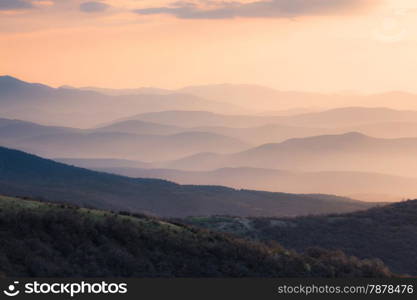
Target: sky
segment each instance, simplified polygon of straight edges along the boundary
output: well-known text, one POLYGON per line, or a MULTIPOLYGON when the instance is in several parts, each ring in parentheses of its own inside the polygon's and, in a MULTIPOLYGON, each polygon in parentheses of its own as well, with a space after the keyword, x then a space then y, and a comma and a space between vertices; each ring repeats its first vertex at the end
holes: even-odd
POLYGON ((396 90, 417 92, 415 81, 417 70, 417 4, 415 0, 224 0, 170 1, 166 0, 0 0, 0 74, 7 74, 32 82, 41 82, 49 85, 96 86, 112 88, 129 88, 144 87, 179 88, 185 86, 223 83, 264 85, 281 90, 332 92, 351 91, 368 93, 396 90))

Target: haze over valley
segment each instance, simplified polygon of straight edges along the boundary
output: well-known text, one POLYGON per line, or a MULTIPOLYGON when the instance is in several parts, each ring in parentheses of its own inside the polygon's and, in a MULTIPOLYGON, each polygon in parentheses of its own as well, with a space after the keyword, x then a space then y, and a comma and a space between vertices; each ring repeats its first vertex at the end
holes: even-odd
POLYGON ((273 89, 247 85, 221 85, 189 87, 177 90, 143 88, 122 90, 65 87, 56 89, 42 84, 25 82, 9 76, 2 76, 0 80, 0 103, 3 117, 0 121, 0 139, 1 145, 82 167, 131 177, 164 179, 184 184, 221 185, 242 189, 264 190, 273 192, 334 194, 372 202, 399 201, 417 195, 416 155, 417 151, 417 112, 411 103, 414 96, 410 94, 396 93, 363 96, 353 95, 338 96, 302 93, 282 93, 273 89), (268 107, 272 113, 266 114, 254 109, 255 102, 261 108, 268 107), (408 109, 395 109, 400 104, 408 109), (350 106, 343 106, 346 97, 350 106))

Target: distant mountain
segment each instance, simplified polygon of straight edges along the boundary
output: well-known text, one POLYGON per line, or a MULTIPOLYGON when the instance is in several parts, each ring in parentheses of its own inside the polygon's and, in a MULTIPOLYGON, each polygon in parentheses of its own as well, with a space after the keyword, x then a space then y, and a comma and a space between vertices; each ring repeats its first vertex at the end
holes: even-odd
POLYGON ((261 126, 245 128, 217 127, 196 127, 194 130, 209 132, 226 135, 227 136, 233 137, 251 144, 258 145, 269 143, 275 143, 282 142, 288 139, 295 138, 300 138, 328 134, 336 132, 344 132, 341 130, 334 130, 323 128, 303 127, 282 125, 280 124, 270 124, 261 126))
POLYGON ((187 222, 202 227, 220 231, 230 232, 244 237, 259 240, 276 240, 285 247, 304 252, 307 248, 316 246, 328 249, 340 249, 350 255, 355 255, 362 259, 371 258, 379 258, 395 272, 417 276, 417 262, 415 258, 415 250, 417 246, 417 200, 414 200, 354 213, 336 215, 279 219, 275 218, 257 218, 251 219, 243 218, 207 218, 203 219, 193 218, 188 219, 187 222))
POLYGON ((385 139, 379 139, 352 132, 340 135, 327 135, 295 139, 291 139, 281 143, 264 145, 241 152, 227 155, 221 155, 210 153, 202 153, 172 162, 165 163, 160 167, 187 170, 210 170, 227 167, 243 167, 264 168, 283 169, 295 171, 341 171, 372 172, 414 177, 414 171, 417 167, 416 156, 417 158, 417 138, 385 139))
POLYGON ((387 107, 395 109, 404 109, 404 107, 409 109, 416 110, 417 108, 417 94, 399 91, 393 91, 379 94, 373 94, 365 96, 356 100, 356 104, 354 105, 361 106, 365 105, 368 106, 374 106, 387 107))
MULTIPOLYGON (((112 132, 127 133, 141 135, 171 135, 190 132, 199 132, 212 133, 217 135, 226 136, 254 145, 283 142, 288 139, 295 138, 301 138, 320 135, 331 134, 340 134, 354 131, 376 137, 386 138, 417 137, 417 123, 407 122, 390 122, 365 124, 348 127, 322 128, 292 126, 279 124, 270 124, 261 126, 241 128, 214 126, 193 127, 189 128, 172 125, 168 125, 138 120, 133 120, 116 122, 109 125, 96 128, 82 130, 68 127, 47 126, 13 119, 0 119, 0 142, 41 136, 74 133, 97 133, 112 132)), ((199 112, 182 112, 191 115, 195 113, 200 114, 199 112)), ((6 144, 14 148, 17 145, 11 144, 6 144)))
MULTIPOLYGON (((145 135, 165 135, 176 134, 187 131, 187 128, 178 127, 176 126, 159 124, 150 122, 146 122, 138 120, 130 120, 118 122, 105 126, 94 129, 95 132, 117 132, 138 134, 145 135)), ((203 130, 193 130, 198 131, 203 132, 203 130)))
POLYGON ((31 83, 25 82, 13 77, 9 76, 0 76, 0 93, 1 97, 0 100, 3 105, 6 102, 11 105, 15 105, 14 101, 18 100, 24 102, 28 102, 32 101, 32 98, 38 98, 50 93, 53 89, 45 85, 37 83, 31 83))
POLYGON ((148 122, 184 127, 225 127, 244 128, 277 125, 291 127, 298 127, 314 129, 326 128, 329 129, 343 129, 355 126, 367 125, 375 123, 408 122, 414 123, 417 117, 417 111, 403 111, 380 107, 344 107, 317 112, 300 114, 290 116, 280 115, 273 116, 269 115, 230 115, 206 112, 202 111, 173 111, 155 112, 136 115, 127 118, 124 120, 140 120, 148 122))
POLYGON ((45 126, 18 120, 0 119, 0 145, 32 152, 43 156, 54 157, 76 157, 126 159, 156 161, 179 158, 207 150, 228 153, 250 148, 247 143, 215 133, 197 132, 189 132, 186 128, 182 128, 138 121, 129 121, 117 123, 104 127, 86 130, 63 127, 45 126))
POLYGON ((258 111, 260 111, 266 107, 271 110, 280 110, 294 108, 298 105, 304 106, 308 103, 311 103, 308 105, 315 105, 311 98, 317 95, 312 94, 293 92, 282 92, 266 87, 255 85, 247 85, 220 84, 216 85, 212 85, 192 86, 181 89, 180 91, 188 94, 197 95, 206 99, 220 101, 237 104, 258 111))
MULTIPOLYGON (((227 136, 233 139, 243 141, 252 145, 283 141, 289 138, 311 136, 330 132, 332 131, 320 128, 307 128, 279 125, 266 125, 258 127, 243 128, 221 127, 197 127, 189 128, 170 125, 166 125, 138 120, 133 120, 116 122, 109 125, 96 128, 82 130, 68 127, 58 127, 41 125, 34 123, 17 120, 0 118, 0 142, 6 140, 11 140, 15 141, 26 138, 37 137, 52 135, 63 135, 71 133, 78 134, 107 133, 126 133, 140 135, 168 135, 183 134, 193 132, 210 133, 219 136, 227 136)), ((210 149, 204 149, 203 150, 210 151, 210 149)), ((15 145, 9 144, 13 147, 15 145)))
POLYGON ((330 110, 287 117, 283 122, 286 124, 301 126, 327 127, 328 128, 354 126, 358 126, 364 124, 368 124, 386 122, 416 122, 417 118, 417 111, 403 111, 390 109, 382 107, 364 108, 366 107, 344 107, 330 110))
MULTIPOLYGON (((303 137, 332 133, 336 130, 321 128, 314 128, 289 126, 278 124, 269 124, 261 126, 240 128, 217 126, 183 127, 172 125, 165 125, 148 121, 136 120, 123 121, 117 122, 106 126, 94 129, 95 132, 100 131, 129 133, 140 134, 149 134, 166 135, 192 131, 212 133, 231 137, 255 145, 275 142, 280 142, 290 138, 303 137)), ((209 123, 228 123, 231 125, 243 125, 237 118, 235 123, 230 116, 224 116, 224 121, 220 120, 222 116, 201 112, 178 112, 177 117, 184 115, 202 116, 199 120, 195 120, 195 124, 204 122, 205 120, 209 123), (212 120, 208 119, 212 116, 212 120), (217 122, 215 119, 218 117, 217 122)), ((183 125, 191 125, 194 121, 188 117, 177 120, 183 125)), ((247 117, 248 123, 252 122, 257 123, 256 118, 247 117)), ((161 119, 160 121, 169 123, 169 121, 161 119)), ((267 122, 272 118, 268 117, 267 122)), ((162 115, 166 113, 156 113, 162 115)), ((242 120, 246 117, 242 116, 242 120)), ((168 111, 166 114, 169 115, 168 111)), ((176 123, 176 121, 171 122, 176 123)))
POLYGON ((108 95, 114 96, 131 95, 143 95, 141 94, 150 95, 164 95, 173 94, 176 92, 175 91, 164 89, 158 88, 146 87, 134 89, 112 89, 108 88, 88 87, 81 87, 80 90, 93 91, 108 95))
POLYGON ((335 134, 342 134, 348 132, 358 132, 375 137, 386 138, 417 137, 417 111, 400 111, 382 108, 346 107, 327 111, 289 116, 266 116, 224 115, 205 112, 171 111, 151 113, 134 116, 127 121, 117 122, 102 129, 105 130, 116 130, 124 132, 136 133, 165 134, 183 132, 189 130, 215 133, 230 136, 253 144, 276 143, 293 138, 300 138, 318 135, 335 134))
POLYGON ((328 94, 309 92, 287 91, 282 91, 257 85, 243 84, 219 84, 215 85, 189 86, 178 91, 198 96, 207 99, 229 103, 241 106, 257 111, 261 111, 267 109, 271 111, 276 110, 280 111, 285 110, 303 107, 315 107, 329 109, 339 107, 353 106, 370 107, 386 107, 394 109, 408 109, 417 110, 417 95, 409 93, 396 91, 370 95, 350 93, 338 93, 328 94))
POLYGON ((24 121, 0 118, 0 141, 9 140, 17 140, 31 137, 35 137, 43 135, 51 135, 73 133, 77 133, 82 132, 81 130, 72 128, 64 127, 46 126, 24 121))
POLYGON ((317 112, 325 110, 325 108, 313 107, 301 107, 297 108, 288 109, 280 110, 264 110, 263 112, 257 113, 257 115, 262 116, 290 116, 304 114, 317 112))
POLYGON ((51 201, 62 201, 75 204, 119 211, 124 210, 146 213, 163 216, 219 215, 258 216, 287 216, 354 211, 369 208, 372 204, 352 200, 347 198, 325 195, 306 195, 262 192, 245 190, 238 190, 217 186, 188 186, 155 179, 136 179, 91 171, 66 165, 18 151, 0 147, 0 194, 12 196, 26 196, 44 199, 51 201))
POLYGON ((330 99, 330 95, 298 92, 285 92, 262 86, 245 84, 219 84, 215 85, 211 85, 191 86, 173 90, 154 88, 120 89, 109 89, 93 87, 84 87, 79 89, 83 90, 94 91, 109 95, 130 95, 153 94, 164 95, 178 93, 191 95, 211 101, 227 103, 248 109, 252 111, 263 112, 267 107, 267 110, 284 110, 298 108, 294 106, 298 103, 301 107, 314 105, 315 101, 323 102, 323 98, 330 99))
POLYGON ((230 153, 249 148, 249 145, 236 139, 212 133, 198 132, 186 132, 173 135, 140 135, 127 133, 113 132, 102 132, 75 132, 35 136, 2 144, 15 148, 21 149, 35 153, 39 155, 48 157, 97 158, 109 158, 124 159, 146 161, 160 161, 176 159, 203 151, 215 151, 219 153, 230 153))
POLYGON ((232 105, 207 100, 191 95, 174 93, 169 95, 149 94, 112 96, 92 91, 81 90, 72 88, 53 88, 39 84, 28 83, 9 76, 0 76, 0 108, 2 117, 22 119, 40 123, 57 124, 63 126, 84 127, 93 126, 116 119, 126 117, 134 113, 140 113, 169 110, 204 110, 218 112, 238 112, 242 110, 232 105))
POLYGON ((152 167, 152 164, 139 161, 135 161, 122 159, 113 159, 109 158, 105 159, 83 158, 55 158, 52 160, 68 165, 91 169, 104 168, 147 168, 152 167))
POLYGON ((80 88, 81 90, 94 91, 109 95, 130 95, 153 94, 161 95, 174 94, 178 93, 192 95, 211 101, 218 101, 242 107, 252 112, 262 113, 269 112, 268 115, 275 111, 274 115, 290 115, 293 110, 293 115, 299 113, 296 111, 332 109, 339 107, 353 106, 370 107, 385 107, 393 109, 406 109, 417 110, 417 95, 405 92, 397 91, 375 94, 365 94, 346 92, 326 94, 322 93, 293 91, 284 91, 258 85, 250 84, 215 84, 211 85, 206 85, 190 86, 175 90, 171 90, 149 87, 133 89, 109 89, 93 87, 86 87, 80 88))
POLYGON ((0 119, 0 145, 32 152, 40 155, 49 157, 98 158, 126 159, 155 161, 175 159, 203 151, 233 152, 249 148, 249 144, 245 143, 234 138, 230 138, 216 133, 186 131, 189 129, 138 121, 129 121, 117 123, 109 126, 86 130, 63 127, 46 126, 18 120, 0 119))
POLYGON ((170 92, 158 89, 143 89, 126 92, 94 88, 78 89, 69 87, 53 88, 41 84, 25 82, 9 76, 0 76, 0 116, 6 118, 17 118, 33 122, 76 127, 88 127, 106 124, 114 120, 126 120, 133 119, 183 127, 215 126, 234 127, 251 127, 276 124, 304 127, 312 127, 355 126, 362 123, 366 124, 378 122, 414 122, 417 112, 395 111, 385 108, 372 108, 377 106, 394 108, 403 102, 408 105, 399 106, 417 110, 417 95, 402 93, 394 93, 366 96, 338 95, 329 95, 293 92, 282 92, 267 88, 247 85, 226 85, 199 87, 191 87, 170 92), (241 114, 247 113, 284 110, 313 107, 333 108, 350 105, 365 106, 369 109, 355 107, 340 109, 319 113, 310 113, 289 117, 287 113, 271 117, 265 116, 246 116, 241 114), (154 112, 174 111, 173 117, 166 112, 161 115, 142 115, 150 112, 154 112), (179 111, 194 111, 196 115, 183 113, 179 111), (206 112, 222 113, 226 115, 214 115, 206 112), (180 120, 185 117, 191 120, 180 120))
POLYGON ((406 122, 399 121, 395 122, 388 122, 367 124, 363 125, 355 126, 345 129, 345 131, 353 131, 360 132, 372 136, 382 138, 392 138, 413 137, 417 137, 417 122, 406 122))
POLYGON ((305 254, 301 255, 277 245, 272 246, 243 240, 228 235, 201 230, 194 227, 172 223, 164 220, 143 215, 126 213, 118 214, 107 211, 80 208, 65 204, 56 205, 49 203, 0 196, 0 234, 2 241, 0 249, 0 273, 2 277, 113 277, 124 278, 128 277, 155 278, 191 277, 195 278, 210 277, 248 277, 252 278, 275 277, 391 277, 395 276, 385 266, 376 260, 361 261, 354 257, 349 257, 339 251, 312 250, 313 255, 305 254))
POLYGON ((285 119, 282 117, 277 117, 253 115, 230 115, 215 113, 204 111, 162 111, 160 112, 155 112, 136 115, 127 118, 123 121, 130 120, 139 120, 161 124, 190 128, 195 127, 210 127, 208 126, 244 128, 278 123, 285 119))
POLYGON ((361 200, 383 202, 387 199, 398 201, 409 198, 417 197, 417 179, 373 173, 349 172, 294 172, 272 169, 240 168, 225 168, 212 171, 185 171, 169 169, 151 169, 149 165, 144 168, 122 165, 111 167, 97 164, 88 166, 80 164, 76 165, 116 174, 132 177, 165 179, 183 184, 223 185, 240 189, 248 189, 263 190, 275 192, 302 193, 313 193, 336 194, 353 197, 361 200))

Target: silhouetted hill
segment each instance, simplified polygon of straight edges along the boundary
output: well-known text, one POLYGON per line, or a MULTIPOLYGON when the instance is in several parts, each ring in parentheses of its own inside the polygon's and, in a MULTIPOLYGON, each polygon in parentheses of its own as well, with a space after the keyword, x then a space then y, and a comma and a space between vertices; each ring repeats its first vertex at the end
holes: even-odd
POLYGON ((415 122, 417 118, 417 111, 411 111, 397 110, 381 107, 365 108, 367 107, 344 107, 321 112, 317 112, 287 117, 286 116, 285 123, 299 126, 316 127, 338 127, 357 126, 362 124, 366 124, 386 122, 415 122))
POLYGON ((169 124, 176 124, 182 126, 166 125, 138 120, 133 120, 118 122, 95 130, 106 131, 115 131, 142 134, 171 134, 189 131, 209 132, 229 136, 253 144, 277 143, 292 138, 299 138, 329 134, 342 134, 348 132, 359 132, 366 135, 381 138, 394 138, 417 137, 417 122, 413 122, 416 112, 403 112, 386 109, 358 108, 344 108, 321 113, 303 115, 292 117, 276 117, 264 116, 263 119, 242 116, 238 117, 233 117, 201 112, 179 112, 177 117, 184 116, 187 120, 177 120, 172 112, 165 112, 142 115, 136 117, 169 124), (282 125, 291 122, 298 125, 282 125), (343 111, 347 112, 347 116, 341 116, 343 111), (218 126, 217 124, 228 124, 228 126, 218 126), (200 126, 205 122, 209 126, 200 126), (243 127, 232 127, 234 126, 245 126, 243 127), (257 123, 266 125, 256 125, 257 123))
POLYGON ((32 137, 35 137, 43 135, 49 135, 62 134, 82 132, 82 131, 77 129, 65 127, 60 127, 40 125, 39 124, 17 120, 8 119, 0 118, 0 140, 15 140, 32 137))
MULTIPOLYGON (((218 126, 183 127, 172 125, 165 125, 148 121, 134 120, 129 120, 114 123, 106 126, 94 129, 95 132, 118 132, 140 134, 147 134, 166 135, 192 131, 212 133, 220 135, 227 136, 255 145, 281 142, 287 139, 312 136, 335 132, 336 130, 321 128, 313 128, 290 126, 275 124, 269 124, 260 126, 239 128, 218 126)), ((197 124, 205 119, 210 123, 216 123, 215 119, 219 116, 218 123, 229 123, 226 119, 230 119, 230 115, 226 117, 222 122, 219 115, 201 112, 180 112, 178 116, 183 114, 199 116, 203 117, 195 122, 197 124), (209 116, 214 117, 211 121, 209 116)), ((185 126, 188 121, 190 126, 194 122, 187 118, 186 120, 176 121, 172 119, 172 123, 180 123, 185 126)), ((169 120, 163 118, 158 121, 170 123, 169 120)), ((249 121, 252 117, 247 117, 249 121)), ((232 126, 234 122, 230 120, 232 126)), ((342 132, 341 129, 336 132, 342 132)), ((243 115, 241 118, 244 119, 243 115)))
POLYGON ((108 95, 118 96, 123 95, 135 95, 148 94, 146 95, 152 94, 163 95, 172 94, 176 92, 174 91, 165 89, 157 88, 147 87, 128 89, 113 89, 109 88, 89 87, 80 87, 82 88, 77 88, 81 90, 93 91, 108 95))
POLYGON ((345 171, 381 173, 415 177, 414 171, 417 167, 417 163, 414 158, 417 154, 417 138, 385 139, 374 138, 354 132, 338 135, 328 135, 294 139, 275 144, 268 144, 237 153, 226 155, 203 153, 164 164, 160 167, 167 168, 189 170, 209 170, 227 167, 242 167, 265 168, 283 169, 295 171, 345 171))
POLYGON ((360 128, 367 125, 378 123, 384 123, 403 122, 414 123, 417 118, 417 111, 411 111, 397 110, 381 107, 343 107, 334 109, 317 112, 300 114, 290 116, 252 115, 230 115, 200 111, 165 111, 148 113, 136 115, 126 118, 126 120, 139 120, 174 126, 185 127, 200 127, 204 129, 212 127, 231 127, 235 129, 231 136, 240 132, 235 130, 237 127, 240 131, 247 130, 246 134, 255 134, 250 131, 257 130, 259 135, 267 133, 272 135, 274 130, 282 134, 292 137, 323 134, 328 133, 339 134, 353 128, 360 128), (293 131, 297 135, 289 136, 293 131), (260 128, 249 128, 251 127, 262 127, 260 128))
POLYGON ((347 132, 342 129, 311 128, 305 127, 290 126, 278 124, 267 124, 269 122, 274 122, 279 121, 279 117, 239 116, 229 116, 204 112, 161 112, 132 117, 137 119, 117 122, 93 130, 96 131, 119 132, 141 134, 159 134, 163 135, 194 131, 211 133, 228 136, 255 145, 281 142, 287 139, 334 133, 347 132), (230 126, 246 126, 241 128, 235 127, 217 126, 216 124, 227 124, 230 126), (139 118, 153 120, 156 122, 148 121, 143 121, 139 118), (265 123, 266 125, 258 126, 257 123, 261 124, 265 123), (176 124, 181 126, 171 125, 163 125, 166 124, 176 124), (247 127, 254 123, 255 127, 247 127), (200 126, 203 124, 209 124, 209 126, 200 126))
POLYGON ((40 97, 50 92, 52 90, 48 86, 36 83, 31 83, 25 82, 13 77, 9 76, 0 76, 0 92, 1 96, 0 100, 3 102, 7 102, 10 104, 17 99, 20 101, 31 101, 32 97, 40 97))
MULTIPOLYGON (((128 120, 130 121, 125 121, 113 123, 113 124, 95 129, 94 131, 118 132, 150 135, 163 135, 176 134, 187 131, 187 129, 180 127, 147 122, 142 121, 138 120, 128 120)), ((205 130, 194 130, 202 132, 205 130)), ((222 134, 221 132, 217 134, 222 134)))
POLYGON ((86 158, 82 159, 72 158, 54 158, 53 160, 64 164, 69 165, 90 169, 105 168, 148 168, 152 167, 152 164, 139 161, 126 160, 122 159, 102 159, 86 158))
POLYGON ((204 111, 180 111, 168 111, 154 112, 135 115, 124 119, 124 121, 129 120, 139 120, 161 124, 190 128, 195 127, 202 127, 213 126, 230 127, 243 128, 255 126, 261 126, 269 124, 277 123, 283 119, 283 117, 244 115, 229 115, 204 111))
POLYGON ((405 107, 415 110, 417 109, 417 95, 411 93, 396 91, 375 94, 343 93, 334 93, 330 94, 296 91, 287 91, 277 90, 269 87, 252 84, 225 84, 190 86, 175 90, 170 90, 155 88, 119 89, 107 89, 92 87, 80 88, 84 90, 91 90, 110 95, 159 94, 181 93, 195 96, 206 99, 210 101, 221 101, 221 102, 240 106, 255 112, 274 111, 282 112, 284 110, 296 110, 308 108, 315 110, 320 109, 330 109, 340 107, 352 106, 373 107, 385 107, 395 109, 402 109, 405 107))
POLYGON ((125 159, 145 161, 159 161, 176 159, 204 151, 215 151, 221 153, 230 153, 243 150, 249 148, 248 144, 235 139, 213 133, 197 132, 185 132, 172 135, 141 135, 128 133, 99 131, 97 132, 75 132, 35 136, 11 142, 6 144, 7 146, 31 152, 45 157, 102 158, 108 158, 125 159))
POLYGON ((395 122, 387 122, 367 124, 363 125, 355 126, 345 129, 345 131, 353 131, 360 132, 367 135, 380 138, 398 138, 413 137, 417 137, 417 122, 406 122, 399 121, 395 122))
POLYGON ((270 143, 278 143, 293 138, 300 138, 320 135, 332 133, 338 133, 347 132, 344 130, 334 130, 325 128, 321 128, 290 126, 278 124, 266 124, 268 125, 244 128, 222 127, 209 126, 203 127, 198 127, 193 129, 200 131, 221 134, 239 139, 255 145, 260 145, 270 143))
POLYGON ((257 218, 249 219, 220 217, 216 218, 189 218, 188 222, 202 227, 229 232, 257 240, 274 240, 286 247, 300 251, 316 246, 328 249, 340 249, 350 255, 355 255, 361 258, 375 257, 383 260, 393 271, 404 274, 417 275, 417 262, 414 251, 417 247, 417 200, 413 200, 371 209, 365 211, 346 214, 310 217, 288 218, 257 218))
POLYGON ((110 95, 122 95, 159 94, 164 94, 179 93, 192 95, 212 101, 219 101, 247 108, 253 111, 261 111, 266 107, 272 110, 294 109, 295 105, 305 106, 306 104, 313 105, 316 99, 319 103, 324 98, 331 100, 329 95, 298 92, 287 92, 275 90, 264 86, 245 84, 216 84, 211 85, 189 86, 175 90, 171 90, 155 88, 119 89, 111 89, 92 87, 84 87, 79 89, 94 91, 110 95))
POLYGON ((260 192, 256 191, 240 190, 217 186, 187 186, 161 180, 149 179, 136 179, 91 171, 62 164, 18 151, 0 147, 0 193, 5 195, 38 197, 52 201, 61 201, 107 209, 143 212, 163 216, 182 216, 224 214, 244 216, 288 216, 352 211, 369 208, 371 204, 355 201, 347 198, 325 195, 306 195, 260 192))
POLYGON ((179 91, 197 96, 214 101, 219 101, 236 104, 258 111, 262 110, 262 108, 266 107, 272 110, 277 110, 288 109, 296 107, 299 105, 304 106, 308 103, 311 105, 315 105, 314 101, 308 101, 317 96, 318 99, 321 96, 307 93, 289 92, 285 92, 262 86, 245 84, 219 84, 215 85, 190 86, 184 88, 179 91))
POLYGON ((133 112, 140 113, 169 110, 204 110, 218 112, 240 112, 239 108, 232 105, 215 102, 203 99, 193 95, 173 93, 168 95, 152 94, 128 95, 112 96, 93 91, 81 90, 73 88, 54 88, 44 85, 25 82, 9 76, 0 76, 0 108, 2 117, 22 119, 40 123, 46 122, 63 126, 83 127, 95 125, 128 116, 133 112))
POLYGON ((361 200, 383 202, 387 199, 391 201, 398 201, 417 196, 417 179, 374 173, 350 172, 299 172, 271 169, 246 168, 242 167, 234 168, 224 168, 211 171, 186 171, 171 169, 152 169, 150 165, 142 167, 136 167, 132 165, 114 163, 113 168, 105 164, 84 164, 75 162, 75 165, 130 177, 155 178, 168 180, 183 184, 196 184, 223 185, 240 189, 252 189, 276 192, 301 193, 318 193, 343 195, 361 200))
POLYGON ((63 127, 45 126, 17 120, 0 119, 0 144, 12 148, 16 148, 48 157, 74 157, 126 159, 156 161, 176 159, 203 151, 216 151, 222 153, 229 153, 249 148, 248 144, 233 138, 214 133, 181 130, 173 127, 137 121, 130 121, 118 123, 110 126, 96 129, 85 130, 63 127))
POLYGON ((281 124, 305 127, 349 126, 361 123, 409 121, 414 122, 417 112, 395 111, 384 108, 371 108, 377 106, 394 108, 403 107, 417 108, 417 95, 402 93, 390 93, 366 96, 350 95, 330 95, 296 92, 284 92, 258 86, 244 85, 225 85, 192 87, 170 92, 157 89, 143 89, 139 92, 132 90, 128 92, 97 89, 80 89, 68 87, 54 88, 41 84, 25 82, 9 76, 0 76, 0 106, 3 117, 23 119, 35 122, 46 122, 62 126, 85 127, 106 123, 116 119, 129 119, 132 113, 141 114, 150 112, 177 111, 205 111, 226 114, 237 114, 257 112, 267 109, 271 111, 313 106, 327 109, 338 107, 357 105, 371 107, 367 108, 353 107, 321 113, 305 114, 292 117, 279 116, 273 117, 249 116, 233 116, 227 120, 211 120, 211 123, 195 121, 190 127, 205 126, 249 127, 271 124, 281 124), (243 110, 239 105, 246 105, 243 110))
POLYGON ((63 204, 57 205, 0 196, 0 274, 13 277, 201 277, 388 277, 393 276, 383 264, 375 260, 361 261, 353 257, 348 257, 342 253, 322 250, 311 250, 311 254, 300 255, 276 245, 272 246, 241 240, 225 234, 215 233, 148 217, 144 215, 116 214, 106 211, 83 209, 63 204))
POLYGON ((245 84, 219 84, 213 85, 192 86, 181 89, 180 91, 202 97, 209 100, 221 101, 226 103, 237 104, 248 108, 254 111, 258 111, 265 107, 274 110, 292 109, 302 107, 312 107, 331 108, 349 106, 376 107, 376 106, 397 109, 402 109, 405 107, 415 110, 417 109, 417 95, 415 94, 397 91, 367 95, 363 94, 347 93, 340 93, 328 94, 308 92, 292 91, 282 91, 267 87, 257 85, 245 84))

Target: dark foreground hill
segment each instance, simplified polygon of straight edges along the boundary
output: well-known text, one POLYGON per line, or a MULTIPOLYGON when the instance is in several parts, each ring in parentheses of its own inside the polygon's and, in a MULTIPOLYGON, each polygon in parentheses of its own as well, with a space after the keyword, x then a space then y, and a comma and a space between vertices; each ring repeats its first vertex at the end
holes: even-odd
POLYGON ((18 196, 27 196, 45 199, 49 201, 61 201, 73 203, 79 205, 119 211, 124 210, 163 216, 173 216, 180 217, 196 215, 202 215, 225 214, 243 216, 289 216, 354 211, 369 208, 372 204, 352 200, 347 198, 325 195, 304 195, 238 190, 217 186, 194 186, 180 185, 167 181, 151 179, 137 179, 97 172, 70 166, 18 151, 0 147, 0 193, 5 195, 18 196))
POLYGON ((41 277, 388 277, 392 275, 379 261, 371 260, 361 261, 353 257, 348 257, 340 252, 332 252, 315 249, 310 250, 309 254, 300 255, 277 245, 273 247, 258 243, 241 240, 227 235, 175 224, 144 216, 119 215, 104 211, 83 209, 63 204, 59 205, 4 197, 0 197, 0 272, 5 276, 18 277, 22 276, 41 277))
POLYGON ((393 271, 404 274, 417 275, 417 259, 416 255, 417 243, 417 200, 414 200, 371 209, 366 211, 347 214, 311 217, 287 218, 228 218, 224 217, 208 218, 198 218, 188 219, 187 222, 203 227, 229 232, 257 240, 276 240, 285 247, 302 251, 310 247, 318 246, 328 249, 340 249, 350 255, 355 255, 362 259, 376 257, 384 261, 393 271))

